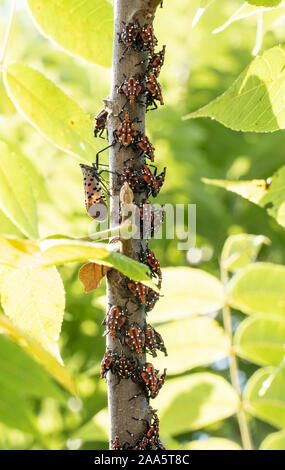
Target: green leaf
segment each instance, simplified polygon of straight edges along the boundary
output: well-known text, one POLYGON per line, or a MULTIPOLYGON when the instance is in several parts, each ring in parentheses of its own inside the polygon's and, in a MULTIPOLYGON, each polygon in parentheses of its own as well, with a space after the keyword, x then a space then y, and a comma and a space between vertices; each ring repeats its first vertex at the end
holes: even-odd
POLYGON ((59 350, 58 343, 64 311, 65 303, 65 294, 62 281, 55 267, 49 268, 27 269, 22 268, 18 269, 8 268, 1 285, 1 301, 3 309, 13 324, 39 343, 60 362, 62 362, 59 350))
POLYGON ((184 450, 238 450, 242 450, 242 448, 236 443, 227 439, 221 438, 211 438, 209 439, 203 439, 195 441, 193 441, 186 445, 181 448, 184 450))
POLYGON ((33 16, 42 32, 66 50, 85 59, 90 62, 108 67, 111 65, 112 43, 113 21, 113 9, 109 2, 105 0, 86 0, 82 2, 72 2, 69 0, 58 0, 55 2, 48 0, 27 0, 28 5, 33 16))
POLYGON ((280 4, 282 0, 248 0, 248 3, 257 6, 272 7, 276 6, 280 4))
POLYGON ((285 128, 285 74, 284 70, 285 62, 285 46, 280 45, 266 51, 262 56, 255 58, 247 68, 226 92, 207 105, 196 111, 186 116, 184 119, 202 117, 210 117, 215 119, 227 127, 237 131, 270 132, 285 128))
POLYGON ((36 204, 31 187, 21 167, 21 158, 5 143, 0 141, 0 208, 4 213, 19 230, 28 237, 34 238, 38 238, 37 219, 37 211, 36 204))
POLYGON ((154 360, 155 367, 162 370, 166 366, 168 374, 178 374, 195 367, 212 363, 228 355, 230 346, 229 341, 223 330, 215 320, 207 317, 196 317, 180 321, 173 321, 159 327, 158 330, 162 336, 167 347, 168 357, 163 359, 159 353, 159 359, 154 360), (183 360, 181 360, 181 353, 183 350, 183 360))
POLYGON ((76 439, 78 438, 84 441, 107 441, 109 436, 108 429, 108 409, 104 408, 98 413, 88 422, 78 429, 72 434, 72 439, 76 439))
POLYGON ((1 210, 0 213, 0 235, 9 236, 15 236, 19 238, 25 236, 21 232, 12 222, 1 210))
POLYGON ((0 237, 0 263, 6 264, 15 267, 29 268, 48 267, 74 262, 91 261, 107 266, 113 267, 125 275, 136 281, 141 282, 158 292, 159 290, 154 282, 150 280, 150 272, 147 266, 119 253, 112 251, 109 245, 101 243, 93 243, 76 240, 66 239, 46 239, 38 242, 27 240, 17 240, 0 237))
POLYGON ((161 436, 173 435, 194 430, 199 429, 217 421, 224 419, 236 413, 239 405, 239 400, 237 394, 229 383, 219 376, 209 373, 197 373, 194 374, 170 380, 167 383, 161 390, 156 400, 155 407, 159 409, 161 422, 161 436))
POLYGON ((244 394, 244 405, 246 410, 253 415, 261 419, 278 428, 285 428, 285 398, 284 394, 285 384, 285 375, 284 370, 282 370, 276 374, 270 386, 263 393, 264 385, 274 371, 274 367, 265 367, 267 368, 260 369, 248 380, 244 394))
POLYGON ((223 248, 221 256, 221 264, 227 271, 232 272, 251 263, 255 261, 262 246, 262 244, 270 244, 270 240, 268 238, 261 235, 240 234, 236 234, 229 237, 226 241, 223 248))
POLYGON ((231 305, 236 308, 247 314, 255 313, 274 314, 285 315, 285 266, 268 263, 256 263, 248 266, 238 271, 229 284, 229 300, 231 305))
POLYGON ((13 325, 5 316, 0 314, 0 330, 2 334, 5 334, 27 351, 32 357, 45 367, 45 368, 57 382, 58 382, 67 390, 72 394, 76 393, 75 385, 70 375, 66 369, 38 343, 18 328, 13 325))
POLYGON ((35 397, 50 397, 63 403, 66 403, 66 397, 62 390, 53 382, 45 370, 36 362, 20 347, 2 334, 0 337, 0 388, 3 385, 12 389, 20 390, 22 394, 35 397))
POLYGON ((285 430, 274 433, 270 434, 264 439, 264 440, 261 444, 259 450, 285 450, 285 430))
POLYGON ((94 155, 98 150, 93 135, 93 125, 88 115, 80 108, 78 104, 69 97, 57 86, 38 71, 26 65, 19 63, 14 63, 6 68, 4 72, 5 84, 9 95, 16 107, 34 127, 61 149, 77 157, 81 157, 88 160, 94 160, 94 155))
POLYGON ((185 267, 163 268, 163 280, 161 292, 162 296, 159 302, 150 314, 151 322, 155 323, 175 319, 179 319, 191 316, 191 315, 212 313, 222 308, 224 301, 224 295, 222 285, 218 279, 204 271, 197 269, 185 267), (176 282, 179 278, 179 283, 176 282))
POLYGON ((0 421, 10 427, 21 430, 21 431, 31 433, 35 433, 35 429, 33 425, 33 422, 31 410, 27 403, 26 399, 21 395, 20 391, 2 384, 1 383, 0 390, 0 421))
POLYGON ((285 318, 271 316, 258 314, 244 320, 240 325, 235 334, 235 349, 238 355, 250 361, 260 365, 273 365, 278 366, 285 354, 285 318))
POLYGON ((241 181, 232 181, 208 179, 202 179, 205 183, 214 185, 235 193, 267 210, 268 214, 275 218, 279 224, 285 227, 285 193, 284 189, 285 181, 285 166, 283 166, 270 178, 267 181, 263 180, 241 181))

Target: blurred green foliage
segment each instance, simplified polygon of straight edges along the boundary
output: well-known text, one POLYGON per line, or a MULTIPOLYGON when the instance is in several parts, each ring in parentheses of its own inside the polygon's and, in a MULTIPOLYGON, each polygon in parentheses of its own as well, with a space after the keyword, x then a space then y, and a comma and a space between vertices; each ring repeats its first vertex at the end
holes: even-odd
MULTIPOLYGON (((208 9, 194 30, 190 27, 200 1, 181 0, 175 3, 165 0, 163 9, 158 12, 155 22, 156 34, 161 45, 167 44, 166 63, 160 75, 166 105, 157 112, 148 114, 148 134, 156 148, 158 166, 167 166, 167 179, 157 202, 197 204, 197 247, 200 251, 199 261, 194 261, 186 252, 177 250, 177 240, 155 240, 151 244, 163 267, 194 266, 219 276, 219 258, 226 236, 240 233, 263 234, 273 242, 271 247, 263 247, 260 256, 262 260, 282 264, 285 260, 285 246, 284 229, 261 208, 220 189, 201 183, 201 177, 236 180, 240 179, 267 178, 284 164, 285 155, 283 131, 259 135, 234 132, 211 120, 182 121, 181 117, 207 103, 226 90, 252 59, 251 52, 255 42, 256 28, 256 16, 233 24, 220 34, 212 35, 213 30, 224 23, 240 4, 238 0, 221 0, 208 9)), ((69 397, 66 405, 53 394, 30 398, 38 436, 18 430, 3 423, 0 427, 0 448, 5 449, 107 449, 106 384, 99 379, 99 366, 105 347, 102 324, 105 308, 105 283, 93 293, 85 295, 78 279, 78 264, 60 268, 66 292, 66 308, 60 341, 62 358, 68 369, 74 374, 80 398, 69 397)), ((31 162, 34 179, 33 191, 38 202, 38 214, 41 238, 58 233, 72 236, 86 235, 94 227, 85 213, 80 167, 77 160, 57 149, 20 116, 7 96, 0 76, 0 138, 18 149, 31 162)), ((19 6, 8 49, 8 62, 19 61, 36 68, 58 85, 82 107, 91 117, 102 108, 102 99, 109 95, 110 71, 99 66, 92 65, 66 54, 38 32, 25 7, 19 6)), ((213 418, 199 421, 196 427, 183 428, 177 425, 171 435, 175 401, 169 413, 164 405, 162 424, 164 442, 171 450, 206 437, 231 439, 237 445, 241 444, 236 418, 216 419, 213 410, 207 410, 213 418)), ((191 384, 191 397, 206 397, 226 392, 224 378, 229 380, 228 364, 225 358, 206 368, 194 363, 192 371, 204 374, 204 387, 198 391, 188 371, 181 369, 191 384), (207 371, 214 373, 208 381, 207 371)), ((262 413, 249 418, 255 447, 259 446, 265 437, 277 428, 262 421, 262 413)), ((264 50, 285 39, 281 26, 267 29, 262 46, 264 50)), ((243 385, 258 367, 244 360, 240 360, 240 375, 243 385)), ((0 2, 0 42, 3 38, 9 2, 0 2)), ((10 234, 9 220, 1 217, 1 233, 10 234)), ((236 310, 233 316, 234 330, 245 316, 236 310)), ((181 408, 191 405, 182 394, 176 399, 181 408)), ((230 416, 235 407, 230 408, 224 417, 230 416)), ((218 446, 223 444, 214 440, 213 447, 218 446)), ((217 332, 218 324, 211 325, 217 332)), ((221 323, 220 313, 216 321, 221 323)))

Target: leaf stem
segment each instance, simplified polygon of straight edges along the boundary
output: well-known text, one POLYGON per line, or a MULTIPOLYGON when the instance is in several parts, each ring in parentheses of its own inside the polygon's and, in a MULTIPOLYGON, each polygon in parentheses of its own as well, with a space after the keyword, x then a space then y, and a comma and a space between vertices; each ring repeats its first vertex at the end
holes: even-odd
MULTIPOLYGON (((233 349, 233 342, 232 325, 231 312, 229 307, 226 302, 223 308, 223 320, 225 332, 228 337, 230 341, 231 347, 229 355, 230 373, 231 380, 232 384, 240 399, 241 404, 237 413, 237 417, 242 441, 244 450, 253 450, 252 441, 247 419, 246 414, 243 408, 242 397, 240 383, 238 373, 238 365, 236 356, 233 349)), ((228 273, 226 268, 221 264, 221 278, 225 291, 227 286, 228 278, 228 273)))
POLYGON ((16 0, 11 0, 11 6, 10 13, 6 30, 1 50, 0 57, 0 71, 3 70, 7 52, 10 34, 13 22, 15 12, 16 8, 16 0))

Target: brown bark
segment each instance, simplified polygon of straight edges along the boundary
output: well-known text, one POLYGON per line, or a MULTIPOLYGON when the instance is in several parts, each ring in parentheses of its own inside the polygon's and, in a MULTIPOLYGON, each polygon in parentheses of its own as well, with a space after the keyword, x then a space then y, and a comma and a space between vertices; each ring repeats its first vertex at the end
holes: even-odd
MULTIPOLYGON (((123 23, 137 22, 141 25, 152 22, 156 7, 148 0, 114 0, 114 37, 112 75, 111 91, 106 103, 111 111, 108 120, 108 127, 109 143, 113 143, 113 133, 120 123, 118 116, 127 98, 117 92, 117 87, 121 85, 124 80, 124 75, 145 74, 146 63, 135 65, 146 59, 145 52, 128 51, 120 63, 120 59, 124 50, 124 46, 118 42, 118 34, 123 30, 123 23)), ((146 428, 145 419, 150 420, 152 414, 145 394, 133 399, 131 398, 143 392, 141 385, 129 379, 122 379, 118 385, 118 378, 109 372, 107 377, 110 431, 110 444, 117 436, 121 444, 128 443, 132 445, 142 436, 146 428)), ((119 150, 119 143, 110 148, 109 163, 111 172, 110 183, 111 195, 110 199, 111 219, 111 226, 115 226, 117 222, 115 210, 114 196, 119 196, 121 187, 116 174, 122 173, 125 161, 133 157, 135 161, 128 161, 128 166, 139 168, 143 165, 144 161, 143 157, 138 158, 138 152, 131 148, 119 150)), ((113 270, 108 273, 107 297, 108 307, 114 305, 125 306, 128 297, 133 298, 124 287, 124 277, 118 272, 113 270)), ((145 133, 145 106, 141 104, 127 104, 122 115, 124 117, 125 112, 129 112, 131 120, 137 118, 140 122, 134 124, 138 130, 145 133)), ((141 249, 146 247, 146 241, 132 239, 122 243, 122 252, 136 260, 141 249)), ((136 322, 143 328, 145 321, 145 312, 143 308, 139 308, 133 302, 129 302, 127 307, 131 316, 129 321, 136 322)), ((137 360, 137 355, 130 352, 129 348, 123 347, 117 339, 112 339, 108 334, 107 339, 107 348, 118 354, 124 354, 137 360)), ((137 205, 145 197, 144 193, 134 193, 134 201, 137 205)), ((145 362, 144 356, 139 363, 145 362)))

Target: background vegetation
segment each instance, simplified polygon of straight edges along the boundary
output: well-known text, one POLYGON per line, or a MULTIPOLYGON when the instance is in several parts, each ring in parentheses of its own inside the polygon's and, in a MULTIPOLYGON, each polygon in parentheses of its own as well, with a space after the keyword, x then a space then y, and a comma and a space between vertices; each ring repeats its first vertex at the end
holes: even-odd
MULTIPOLYGON (((189 252, 177 250, 177 240, 154 240, 151 245, 164 269, 163 299, 149 317, 164 337, 170 357, 156 362, 160 369, 168 367, 168 381, 153 406, 159 409, 161 420, 161 437, 167 448, 238 449, 245 445, 245 429, 242 441, 236 413, 245 408, 254 448, 285 449, 285 425, 284 402, 285 374, 283 367, 285 328, 284 275, 285 238, 281 219, 270 217, 264 209, 232 193, 202 182, 201 178, 237 181, 269 178, 282 166, 285 159, 283 131, 259 134, 234 131, 211 119, 181 120, 183 116, 201 107, 224 92, 253 59, 251 50, 257 49, 256 32, 258 13, 235 22, 214 36, 212 31, 224 24, 243 3, 238 0, 220 0, 212 2, 194 29, 191 25, 201 2, 186 0, 171 3, 166 0, 155 21, 156 32, 161 44, 167 44, 166 63, 160 75, 166 104, 156 113, 149 113, 148 135, 155 146, 158 166, 167 166, 168 179, 159 198, 169 204, 197 204, 197 248, 189 252), (229 357, 238 354, 238 374, 244 394, 240 405, 238 394, 230 384, 229 357), (222 326, 231 304, 234 339, 222 326), (263 264, 253 263, 258 255, 263 264)), ((5 334, 0 336, 0 448, 5 449, 103 449, 108 447, 106 385, 99 377, 100 362, 105 346, 102 323, 105 309, 105 283, 93 293, 85 294, 78 277, 79 262, 58 267, 66 293, 66 304, 59 342, 61 356, 76 385, 77 395, 73 396, 57 384, 45 370, 12 340, 21 338, 2 318, 1 328, 5 334)), ((19 114, 7 94, 2 75, 0 79, 0 138, 3 142, 0 159, 8 152, 16 150, 22 168, 33 191, 37 211, 39 236, 43 238, 59 233, 73 238, 93 232, 94 227, 85 212, 81 172, 78 164, 82 155, 70 156, 50 142, 19 114)), ((101 98, 108 95, 110 74, 108 69, 67 54, 39 32, 23 1, 19 2, 7 52, 8 63, 19 62, 35 68, 59 86, 90 115, 90 139, 92 139, 92 118, 102 107, 101 98)), ((261 52, 283 42, 285 6, 264 12, 261 52)), ((13 272, 8 282, 6 272, 4 282, 0 278, 2 309, 11 321, 23 275, 13 272)), ((2 211, 0 217, 1 234, 24 238, 22 233, 2 211)), ((2 44, 11 2, 1 0, 0 5, 0 40, 2 44)), ((53 365, 52 373, 69 391, 73 389, 70 378, 53 365)), ((9 88, 15 102, 22 109, 11 69, 9 88)), ((100 59, 100 64, 108 66, 111 52, 106 42, 105 52, 100 59)), ((63 302, 61 288, 56 282, 56 307, 63 302)), ((255 200, 256 184, 251 195, 245 190, 245 198, 255 200)), ((36 345, 27 347, 36 356, 36 345)), ((46 349, 56 355, 49 343, 46 349)), ((44 105, 50 105, 48 94, 44 105)))

